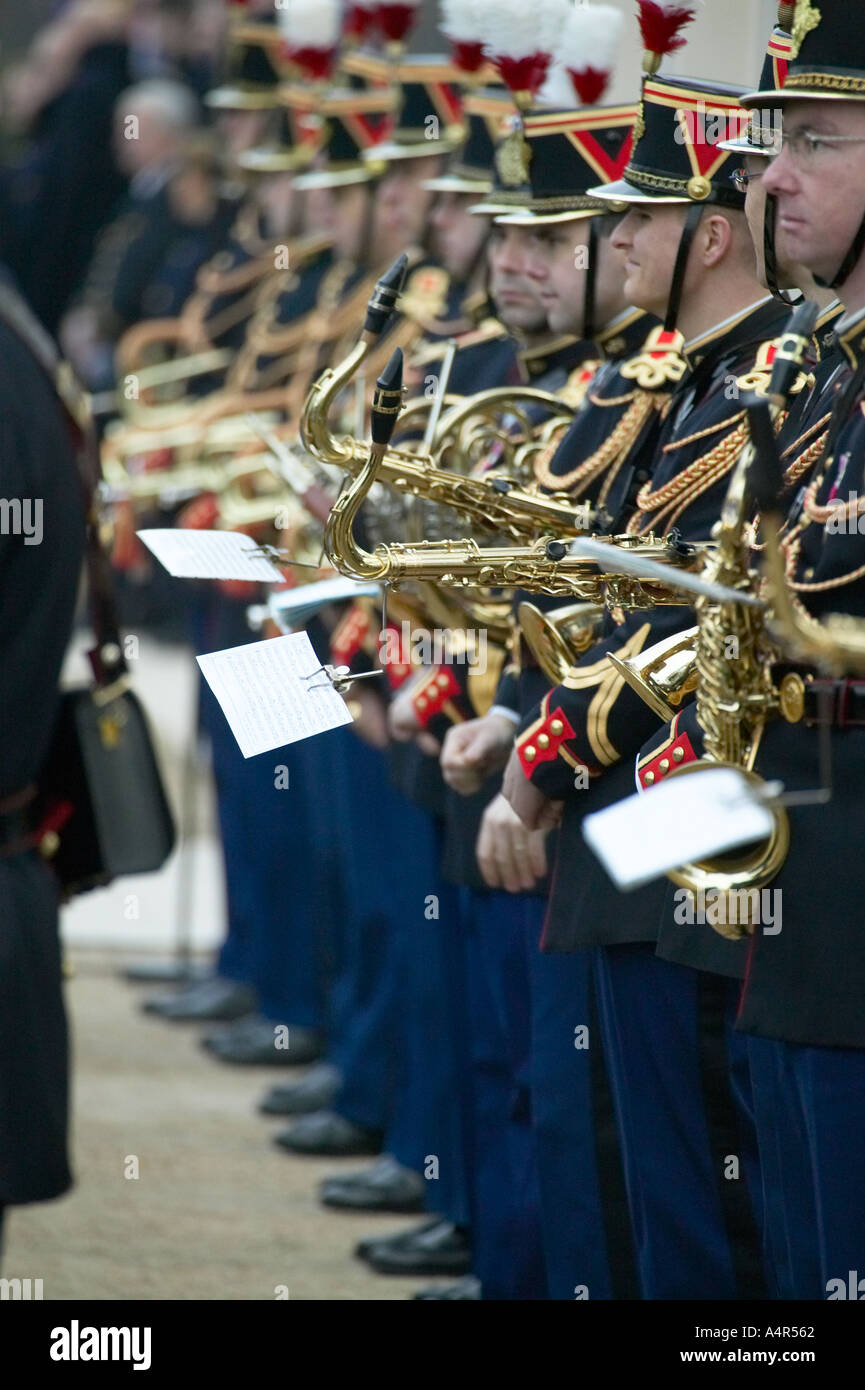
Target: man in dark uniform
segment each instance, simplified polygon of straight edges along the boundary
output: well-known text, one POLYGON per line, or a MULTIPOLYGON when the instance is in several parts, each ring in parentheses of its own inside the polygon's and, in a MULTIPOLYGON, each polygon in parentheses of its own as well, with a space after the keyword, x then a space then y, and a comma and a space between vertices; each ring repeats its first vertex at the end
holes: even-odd
POLYGON ((0 473, 4 509, 0 540, 0 857, 0 1219, 3 1207, 60 1196, 71 1183, 67 1154, 68 1058, 58 930, 57 884, 39 854, 30 810, 58 711, 60 669, 71 631, 84 543, 84 497, 77 466, 73 422, 60 402, 50 374, 56 352, 23 308, 3 278, 0 288, 0 473), (10 312, 25 325, 21 331, 10 325, 10 312), (28 344, 32 336, 39 358, 28 344))
MULTIPOLYGON (((738 428, 739 402, 724 388, 753 366, 761 341, 777 332, 786 312, 763 296, 753 272, 753 252, 742 212, 742 199, 729 182, 732 161, 697 124, 711 110, 718 130, 735 133, 745 121, 732 89, 653 77, 644 85, 640 132, 622 182, 599 188, 599 196, 621 197, 631 209, 612 237, 626 257, 626 294, 664 319, 665 331, 680 329, 688 370, 674 391, 629 530, 662 534, 678 524, 688 541, 708 538, 745 435, 738 428), (681 138, 687 123, 695 138, 681 138)), ((683 609, 670 608, 630 614, 618 625, 608 618, 605 636, 582 656, 570 674, 525 717, 505 779, 505 793, 529 826, 544 823, 558 799, 577 823, 629 772, 627 752, 639 746, 655 719, 608 663, 608 651, 635 656, 659 636, 683 626, 683 609)), ((630 1200, 649 1189, 636 1168, 654 1163, 661 1203, 673 1195, 699 1236, 694 1268, 661 1239, 643 1200, 631 1210, 643 1297, 706 1296, 735 1296, 736 1280, 706 1151, 696 1142, 686 1155, 676 1153, 675 1132, 656 1126, 657 1150, 620 1123, 619 1128, 630 1200), (701 1157, 689 1174, 688 1163, 699 1150, 701 1157)), ((553 882, 551 920, 558 900, 569 914, 571 948, 596 941, 594 916, 572 910, 580 891, 582 849, 565 821, 553 882)), ((622 986, 651 1006, 652 982, 639 994, 640 961, 633 963, 633 947, 607 948, 603 962, 617 964, 623 951, 622 986)), ((616 1033, 604 1028, 604 1043, 617 1099, 625 1086, 616 1033)), ((654 1106, 661 1091, 645 1075, 630 1088, 654 1106)), ((617 940, 631 941, 627 919, 620 919, 617 940)), ((681 1008, 690 1018, 691 1000, 681 1008)), ((694 1114, 701 1113, 697 1089, 694 1114)))
MULTIPOLYGON (((803 682, 792 723, 778 718, 768 727, 760 758, 761 775, 781 778, 791 791, 819 785, 818 723, 831 725, 832 795, 827 806, 818 802, 790 808, 791 850, 774 886, 783 896, 783 926, 777 934, 754 933, 739 1022, 759 1052, 761 1092, 755 1115, 761 1144, 776 1141, 780 1155, 779 1191, 769 1213, 776 1247, 787 1256, 787 1296, 798 1298, 861 1297, 861 1284, 850 1294, 851 1272, 865 1267, 865 1214, 860 1176, 865 1152, 865 1036, 862 1025, 865 975, 859 920, 862 884, 857 814, 863 775, 861 680, 830 679, 822 712, 807 686, 820 675, 808 661, 776 669, 774 679, 803 682)), ((811 619, 835 611, 863 618, 861 499, 862 490, 865 275, 865 213, 861 189, 865 175, 865 50, 862 33, 843 6, 830 0, 818 9, 803 3, 796 6, 793 32, 800 45, 781 88, 747 98, 757 106, 783 107, 783 147, 763 178, 766 191, 777 200, 778 222, 793 256, 839 294, 848 312, 837 330, 850 367, 835 398, 829 438, 803 497, 789 510, 786 545, 795 597, 811 619)))

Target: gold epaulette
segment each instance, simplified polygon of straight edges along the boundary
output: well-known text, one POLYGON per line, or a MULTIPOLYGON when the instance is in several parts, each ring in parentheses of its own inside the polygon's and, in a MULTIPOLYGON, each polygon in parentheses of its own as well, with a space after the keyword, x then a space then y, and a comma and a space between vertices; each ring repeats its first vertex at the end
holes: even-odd
MULTIPOLYGON (((775 356, 780 339, 773 339, 760 344, 753 367, 748 372, 737 378, 736 386, 739 391, 750 391, 764 396, 770 384, 775 356)), ((799 372, 790 390, 790 395, 796 395, 809 385, 813 385, 814 377, 804 372, 799 372)))
POLYGON ((450 276, 443 267, 427 263, 409 270, 399 301, 400 312, 421 325, 427 331, 437 331, 437 320, 441 320, 447 305, 447 298, 450 287, 450 276))
POLYGON ((557 393, 564 403, 576 409, 581 405, 600 365, 600 360, 593 359, 580 364, 570 373, 563 388, 557 393))

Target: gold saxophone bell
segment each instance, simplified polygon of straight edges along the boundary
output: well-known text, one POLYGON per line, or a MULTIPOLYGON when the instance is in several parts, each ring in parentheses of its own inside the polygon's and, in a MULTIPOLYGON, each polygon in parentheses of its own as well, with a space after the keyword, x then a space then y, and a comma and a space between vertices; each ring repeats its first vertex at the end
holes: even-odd
POLYGON ((546 613, 530 602, 524 601, 519 604, 518 615, 519 625, 526 643, 544 674, 555 686, 561 684, 577 660, 595 642, 605 609, 605 605, 586 602, 570 604, 546 613))
MULTIPOLYGON (((713 929, 728 940, 739 940, 751 934, 760 919, 760 889, 775 878, 786 860, 790 844, 790 827, 787 812, 779 803, 769 805, 773 821, 772 829, 767 838, 732 849, 709 860, 692 862, 666 874, 674 883, 695 893, 712 893, 725 901, 719 916, 725 918, 712 923, 713 929)), ((670 770, 666 779, 725 766, 734 767, 755 788, 765 788, 764 780, 752 770, 707 759, 701 759, 670 770)))
POLYGON ((642 699, 665 723, 674 717, 686 696, 696 690, 699 681, 696 645, 700 627, 696 626, 663 639, 635 657, 623 660, 611 653, 607 654, 609 662, 642 699))

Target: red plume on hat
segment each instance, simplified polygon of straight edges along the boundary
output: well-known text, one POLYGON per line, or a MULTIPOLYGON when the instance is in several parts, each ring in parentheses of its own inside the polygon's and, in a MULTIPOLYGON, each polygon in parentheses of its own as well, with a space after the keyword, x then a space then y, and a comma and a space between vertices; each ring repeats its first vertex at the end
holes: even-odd
POLYGON ((346 38, 361 42, 375 31, 378 22, 377 7, 375 3, 366 4, 356 3, 351 3, 347 6, 343 28, 343 33, 346 38))
POLYGON ((678 0, 637 0, 639 24, 645 50, 643 65, 645 71, 649 73, 657 72, 663 57, 683 47, 687 41, 680 31, 695 18, 701 0, 686 0, 685 4, 678 0))
POLYGON ((569 75, 580 103, 589 106, 597 104, 605 95, 613 70, 615 53, 620 43, 625 20, 621 12, 613 6, 583 4, 569 13, 563 30, 556 44, 556 58, 569 75))
POLYGON ((534 98, 545 80, 559 36, 571 11, 567 0, 476 0, 483 20, 488 56, 520 106, 526 107, 526 94, 534 98))
POLYGON ((402 0, 398 3, 392 3, 389 0, 385 3, 379 3, 376 8, 376 19, 381 30, 387 40, 392 43, 402 43, 407 37, 415 23, 422 0, 402 0))
POLYGON ((486 36, 485 23, 488 19, 485 6, 477 0, 441 0, 441 31, 450 40, 453 63, 463 72, 470 74, 478 72, 485 63, 484 47, 486 36))
POLYGON ((298 66, 310 80, 320 81, 330 77, 336 60, 342 28, 342 9, 340 0, 290 0, 290 5, 277 11, 287 57, 298 66))

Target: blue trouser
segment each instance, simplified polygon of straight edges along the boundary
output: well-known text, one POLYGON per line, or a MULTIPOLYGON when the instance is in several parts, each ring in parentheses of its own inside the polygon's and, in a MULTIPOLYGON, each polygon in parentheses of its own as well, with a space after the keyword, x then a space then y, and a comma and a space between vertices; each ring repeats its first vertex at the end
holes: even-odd
POLYGON ((538 920, 531 954, 532 1022, 532 1092, 542 1226, 549 1297, 558 1300, 613 1298, 595 1134, 596 1112, 592 1071, 599 1040, 591 1037, 591 959, 588 952, 542 955, 536 944, 541 928, 538 920))
POLYGON ((805 1121, 785 1044, 749 1035, 747 1040, 753 1087, 756 1127, 763 1179, 764 1229, 764 1252, 773 1297, 783 1299, 821 1297, 813 1185, 805 1121))
POLYGON ((385 1131, 392 1119, 399 1089, 404 1084, 405 1062, 401 1041, 403 1012, 406 1007, 403 962, 406 932, 425 929, 424 896, 436 886, 414 876, 410 857, 412 838, 425 832, 424 816, 391 785, 385 756, 349 733, 343 747, 341 848, 346 892, 343 966, 338 981, 333 1059, 343 1073, 343 1083, 334 1109, 355 1123, 385 1131))
MULTIPOLYGON (((260 1012, 270 1020, 314 1028, 326 1027, 327 978, 334 949, 333 936, 340 907, 334 847, 338 829, 328 811, 328 793, 334 774, 331 734, 244 760, 221 708, 203 681, 200 699, 201 724, 210 736, 226 881, 228 932, 217 963, 218 974, 253 985, 257 992, 260 1012)), ((211 651, 239 644, 251 637, 245 619, 245 605, 214 592, 199 597, 191 621, 197 651, 211 651)))
POLYGON ((779 1296, 788 1299, 825 1299, 831 1295, 850 1298, 850 1283, 857 1287, 856 1298, 865 1295, 865 1282, 859 1290, 857 1281, 865 1279, 865 1196, 861 1177, 865 1160, 865 1050, 802 1046, 751 1037, 747 1038, 754 1069, 757 1129, 761 1158, 766 1155, 768 1253, 775 1272, 779 1296))
POLYGON ((466 1025, 463 981, 450 978, 456 972, 448 966, 454 954, 447 939, 459 932, 459 891, 439 879, 440 833, 435 819, 414 807, 410 858, 401 861, 414 886, 412 907, 404 925, 400 955, 402 987, 400 1015, 401 1041, 405 1064, 405 1083, 400 1088, 384 1147, 402 1164, 428 1177, 427 1206, 439 1213, 456 1211, 459 1222, 466 1221, 465 1042, 466 1025))
POLYGON ((469 988, 474 1114, 472 1233, 475 1274, 479 1277, 485 1299, 540 1299, 546 1297, 530 1087, 531 1069, 531 1029, 530 952, 540 933, 545 900, 529 895, 467 889, 463 891, 469 988))
POLYGON ((649 945, 621 945, 595 951, 601 1025, 619 1131, 641 1292, 645 1299, 735 1299, 758 1289, 759 1273, 748 1266, 750 1183, 756 1184, 756 1146, 751 1124, 746 1043, 732 1031, 739 982, 700 976, 698 972, 657 958, 649 945), (709 1039, 701 1025, 701 1005, 709 989, 725 1001, 723 1018, 709 1039), (721 1135, 716 1121, 720 1104, 736 1105, 738 1128, 721 1135), (726 1100, 719 1094, 726 1083, 726 1100))

